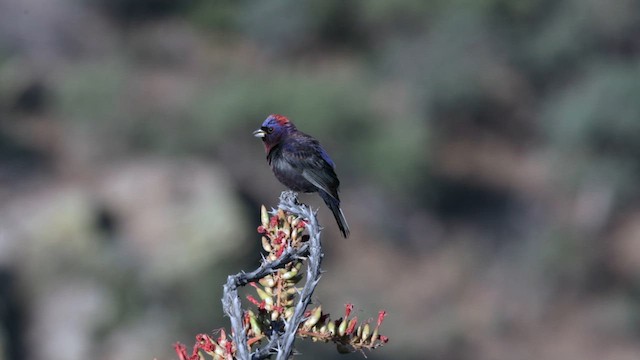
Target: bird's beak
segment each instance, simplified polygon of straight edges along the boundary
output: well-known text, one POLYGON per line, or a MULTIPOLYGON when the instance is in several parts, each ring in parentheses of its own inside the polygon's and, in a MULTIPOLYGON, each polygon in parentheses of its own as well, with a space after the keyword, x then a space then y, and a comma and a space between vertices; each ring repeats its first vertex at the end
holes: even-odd
POLYGON ((266 134, 264 130, 260 129, 253 131, 253 136, 260 138, 264 138, 266 134))

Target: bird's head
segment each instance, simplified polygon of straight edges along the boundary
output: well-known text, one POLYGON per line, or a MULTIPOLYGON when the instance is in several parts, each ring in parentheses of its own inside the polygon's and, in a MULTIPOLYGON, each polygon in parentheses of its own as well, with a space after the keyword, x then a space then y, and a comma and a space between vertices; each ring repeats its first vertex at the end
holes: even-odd
POLYGON ((262 139, 264 143, 266 151, 269 152, 271 148, 280 143, 285 136, 296 129, 294 124, 287 118, 284 116, 276 114, 272 114, 266 118, 259 129, 253 132, 253 135, 262 139))

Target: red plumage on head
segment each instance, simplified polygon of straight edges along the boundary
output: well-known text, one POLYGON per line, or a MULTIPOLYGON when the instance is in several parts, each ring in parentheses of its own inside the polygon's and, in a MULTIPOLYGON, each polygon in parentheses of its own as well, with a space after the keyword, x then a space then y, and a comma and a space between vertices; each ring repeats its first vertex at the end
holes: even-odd
POLYGON ((279 125, 283 126, 289 123, 289 119, 286 117, 282 115, 278 114, 271 114, 270 117, 273 117, 279 125))

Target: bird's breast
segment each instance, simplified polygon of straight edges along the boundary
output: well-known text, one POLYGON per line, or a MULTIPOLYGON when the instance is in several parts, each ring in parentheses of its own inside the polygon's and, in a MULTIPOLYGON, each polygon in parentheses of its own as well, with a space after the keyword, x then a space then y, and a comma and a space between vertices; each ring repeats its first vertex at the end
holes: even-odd
POLYGON ((318 191, 316 187, 302 176, 302 172, 283 159, 275 157, 276 158, 272 158, 271 165, 275 177, 284 185, 293 191, 304 192, 313 192, 318 191))

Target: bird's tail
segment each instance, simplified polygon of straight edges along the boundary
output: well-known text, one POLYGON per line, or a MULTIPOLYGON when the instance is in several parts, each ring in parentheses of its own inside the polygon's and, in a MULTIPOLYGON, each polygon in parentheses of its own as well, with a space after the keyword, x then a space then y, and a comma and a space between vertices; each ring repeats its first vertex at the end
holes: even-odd
POLYGON ((333 214, 335 218, 341 233, 345 238, 349 237, 350 231, 348 224, 340 207, 340 202, 336 199, 323 191, 319 191, 320 195, 333 214))

